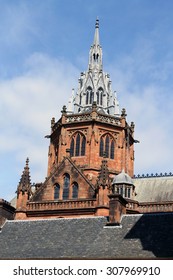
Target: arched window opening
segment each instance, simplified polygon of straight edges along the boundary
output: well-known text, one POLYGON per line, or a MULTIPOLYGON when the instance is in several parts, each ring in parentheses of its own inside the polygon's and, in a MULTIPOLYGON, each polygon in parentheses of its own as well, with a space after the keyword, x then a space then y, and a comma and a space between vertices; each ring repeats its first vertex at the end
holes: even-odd
POLYGON ((102 137, 101 136, 100 143, 100 153, 99 151, 100 157, 103 157, 104 152, 103 148, 104 150, 104 142, 102 137))
POLYGON ((80 152, 80 135, 78 132, 76 140, 76 145, 75 156, 79 156, 80 152))
POLYGON ((115 143, 112 137, 108 134, 101 136, 100 141, 99 152, 99 156, 102 157, 104 156, 105 153, 106 158, 114 159, 115 149, 115 143))
POLYGON ((110 157, 112 159, 114 159, 114 141, 112 139, 111 144, 110 157))
POLYGON ((93 104, 94 100, 94 94, 91 90, 90 95, 90 104, 93 104))
POLYGON ((89 86, 86 91, 86 106, 88 104, 92 104, 94 100, 94 94, 91 87, 89 86))
POLYGON ((128 189, 128 192, 127 197, 130 198, 131 191, 129 187, 128 189))
POLYGON ((81 149, 81 156, 84 156, 85 154, 86 140, 86 138, 84 137, 82 138, 81 149))
POLYGON ((82 95, 80 93, 80 99, 79 103, 81 106, 82 100, 82 95))
POLYGON ((97 92, 97 104, 99 105, 100 100, 99 96, 99 92, 97 92))
POLYGON ((77 199, 78 197, 78 186, 77 182, 75 182, 73 183, 72 192, 72 197, 73 199, 77 199))
POLYGON ((125 197, 127 197, 128 193, 127 194, 128 189, 126 187, 125 190, 125 197))
POLYGON ((70 153, 71 157, 78 156, 85 156, 86 146, 86 137, 82 134, 78 132, 78 133, 73 136, 71 140, 70 147, 70 153))
POLYGON ((86 106, 88 104, 89 100, 89 92, 87 90, 86 95, 86 106))
POLYGON ((97 104, 102 106, 103 104, 103 88, 100 87, 97 92, 97 104))
POLYGON ((74 155, 74 138, 72 138, 70 146, 70 156, 73 157, 74 155))
POLYGON ((106 157, 109 158, 109 136, 108 135, 106 136, 105 149, 106 157))
POLYGON ((65 173, 67 174, 64 174, 64 178, 63 189, 63 200, 65 200, 69 199, 69 192, 70 178, 69 174, 65 173))
POLYGON ((100 105, 103 105, 103 89, 100 94, 100 105))
POLYGON ((59 199, 60 189, 60 188, 59 184, 56 184, 54 188, 54 199, 59 199))

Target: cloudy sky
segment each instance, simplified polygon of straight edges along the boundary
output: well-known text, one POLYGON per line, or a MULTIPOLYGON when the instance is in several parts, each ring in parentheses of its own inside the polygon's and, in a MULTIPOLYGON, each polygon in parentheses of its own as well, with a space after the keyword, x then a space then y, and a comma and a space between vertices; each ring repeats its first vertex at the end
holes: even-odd
POLYGON ((80 72, 87 70, 89 49, 93 41, 95 22, 97 15, 100 21, 100 39, 103 50, 104 71, 109 73, 112 80, 112 86, 117 92, 121 108, 126 107, 128 122, 135 121, 135 138, 139 140, 141 144, 136 144, 135 153, 135 174, 163 172, 173 172, 173 148, 172 144, 173 130, 173 0, 166 0, 106 0, 0 0, 0 197, 9 200, 14 196, 27 157, 29 157, 32 182, 43 182, 47 172, 47 157, 49 140, 44 138, 50 131, 50 121, 53 116, 58 120, 62 106, 66 104, 73 88, 77 89, 78 79, 80 72))

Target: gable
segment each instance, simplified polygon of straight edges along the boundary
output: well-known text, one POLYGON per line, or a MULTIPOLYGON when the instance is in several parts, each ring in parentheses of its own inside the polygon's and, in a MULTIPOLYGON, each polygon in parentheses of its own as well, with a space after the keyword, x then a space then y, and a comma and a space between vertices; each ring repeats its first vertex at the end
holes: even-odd
MULTIPOLYGON (((73 184, 77 183, 79 190, 78 197, 84 199, 92 198, 94 194, 94 187, 86 177, 83 173, 75 164, 70 158, 66 157, 64 157, 63 161, 54 170, 44 183, 36 192, 32 198, 32 201, 36 201, 53 200, 54 198, 54 187, 58 184, 60 187, 61 200, 64 184, 64 176, 67 175, 69 176, 69 188, 72 188, 73 184)), ((69 198, 73 198, 71 196, 71 192, 69 189, 69 198)))

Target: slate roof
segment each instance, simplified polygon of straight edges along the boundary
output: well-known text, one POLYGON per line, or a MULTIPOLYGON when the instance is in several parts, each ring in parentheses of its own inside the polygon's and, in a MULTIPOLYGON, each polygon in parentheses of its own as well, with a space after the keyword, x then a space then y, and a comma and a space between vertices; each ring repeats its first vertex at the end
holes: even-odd
POLYGON ((60 219, 21 221, 6 221, 0 233, 0 259, 88 259, 96 259, 145 258, 173 258, 173 213, 163 213, 165 214, 124 215, 122 219, 122 223, 120 227, 105 227, 107 220, 105 217, 82 218, 68 219, 60 219))
POLYGON ((133 179, 133 180, 135 187, 135 191, 138 195, 134 199, 140 202, 154 202, 169 201, 173 201, 173 176, 165 176, 163 177, 157 177, 145 178, 133 179))

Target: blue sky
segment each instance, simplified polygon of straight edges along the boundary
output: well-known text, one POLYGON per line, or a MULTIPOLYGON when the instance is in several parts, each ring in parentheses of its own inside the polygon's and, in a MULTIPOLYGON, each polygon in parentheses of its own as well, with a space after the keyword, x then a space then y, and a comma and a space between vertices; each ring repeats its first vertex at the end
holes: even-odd
POLYGON ((112 80, 112 86, 117 92, 121 108, 125 107, 128 115, 127 120, 135 122, 135 138, 139 140, 141 144, 136 144, 135 153, 135 174, 163 172, 173 172, 173 149, 172 145, 173 131, 173 21, 172 13, 173 5, 172 0, 103 0, 4 0, 0 0, 0 137, 0 197, 9 200, 14 196, 27 156, 30 158, 31 180, 35 182, 44 181, 47 171, 47 158, 49 141, 43 137, 50 133, 50 121, 53 116, 58 120, 62 106, 68 102, 72 88, 77 89, 78 79, 80 72, 87 70, 89 49, 93 41, 95 21, 98 15, 100 22, 100 39, 103 51, 103 59, 104 71, 109 73, 112 80))

